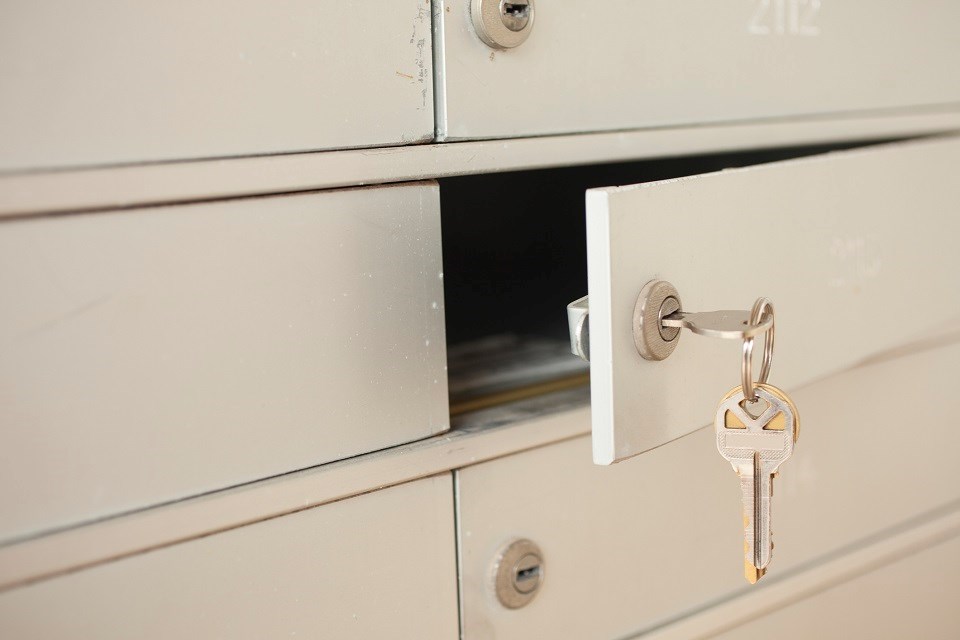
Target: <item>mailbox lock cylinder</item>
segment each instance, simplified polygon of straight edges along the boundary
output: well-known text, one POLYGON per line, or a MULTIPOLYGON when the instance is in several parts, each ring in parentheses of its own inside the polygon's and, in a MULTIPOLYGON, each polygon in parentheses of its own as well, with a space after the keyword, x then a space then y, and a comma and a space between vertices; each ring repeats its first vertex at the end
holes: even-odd
POLYGON ((543 555, 536 544, 526 539, 517 539, 505 546, 498 554, 492 568, 494 590, 498 600, 504 607, 511 609, 521 608, 534 599, 542 585, 545 575, 543 555))
POLYGON ((507 49, 519 46, 528 38, 533 28, 535 15, 534 0, 471 0, 471 15, 473 24, 479 38, 490 47, 497 49, 507 49))

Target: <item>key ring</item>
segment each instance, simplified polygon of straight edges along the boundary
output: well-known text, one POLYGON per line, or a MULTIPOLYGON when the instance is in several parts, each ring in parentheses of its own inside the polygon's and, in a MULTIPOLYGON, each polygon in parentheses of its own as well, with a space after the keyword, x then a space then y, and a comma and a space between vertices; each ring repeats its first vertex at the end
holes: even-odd
MULTIPOLYGON (((769 299, 761 297, 757 299, 752 308, 749 321, 750 326, 758 324, 769 315, 771 322, 770 327, 764 335, 764 346, 762 363, 758 382, 762 384, 767 382, 772 364, 775 333, 774 308, 769 299)), ((743 340, 743 356, 741 369, 742 385, 743 394, 747 401, 752 403, 758 400, 755 390, 752 375, 752 358, 754 342, 754 338, 750 337, 743 340)))

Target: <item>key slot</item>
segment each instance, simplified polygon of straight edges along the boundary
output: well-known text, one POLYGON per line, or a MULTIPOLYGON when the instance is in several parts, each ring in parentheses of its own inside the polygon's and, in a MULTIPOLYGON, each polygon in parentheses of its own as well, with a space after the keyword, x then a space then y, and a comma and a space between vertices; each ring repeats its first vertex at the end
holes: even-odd
POLYGON ((527 18, 529 14, 529 5, 526 3, 515 3, 503 2, 503 13, 514 18, 520 19, 527 18))
POLYGON ((525 594, 529 593, 538 588, 542 578, 542 569, 540 559, 534 556, 526 556, 519 561, 515 569, 514 586, 518 592, 525 594))

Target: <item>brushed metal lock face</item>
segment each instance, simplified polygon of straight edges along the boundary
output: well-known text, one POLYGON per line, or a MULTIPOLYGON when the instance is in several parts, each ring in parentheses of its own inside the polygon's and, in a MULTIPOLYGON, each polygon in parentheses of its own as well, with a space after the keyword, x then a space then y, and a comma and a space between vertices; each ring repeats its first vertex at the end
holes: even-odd
POLYGON ((520 539, 512 542, 499 553, 494 566, 494 587, 499 602, 505 607, 512 609, 523 607, 535 597, 545 577, 543 557, 538 546, 530 540, 520 539))
POLYGON ((678 292, 670 283, 660 280, 652 280, 645 285, 639 295, 634 309, 633 324, 633 332, 636 349, 643 358, 657 361, 666 359, 675 349, 679 341, 679 329, 664 327, 661 322, 665 316, 679 310, 681 306, 678 292))
POLYGON ((489 46, 499 49, 513 48, 523 43, 529 36, 533 27, 535 11, 534 0, 471 0, 471 15, 474 26, 480 39, 489 46))

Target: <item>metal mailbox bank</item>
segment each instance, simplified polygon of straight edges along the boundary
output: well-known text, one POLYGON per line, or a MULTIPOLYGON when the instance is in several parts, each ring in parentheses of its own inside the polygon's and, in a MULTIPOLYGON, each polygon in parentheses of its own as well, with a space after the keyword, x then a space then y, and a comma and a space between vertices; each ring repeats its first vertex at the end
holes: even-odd
POLYGON ((708 1, 436 0, 165 3, 41 0, 0 5, 0 636, 7 638, 275 638, 960 638, 960 434, 953 409, 960 369, 960 4, 939 1, 859 3, 813 0, 708 1))

